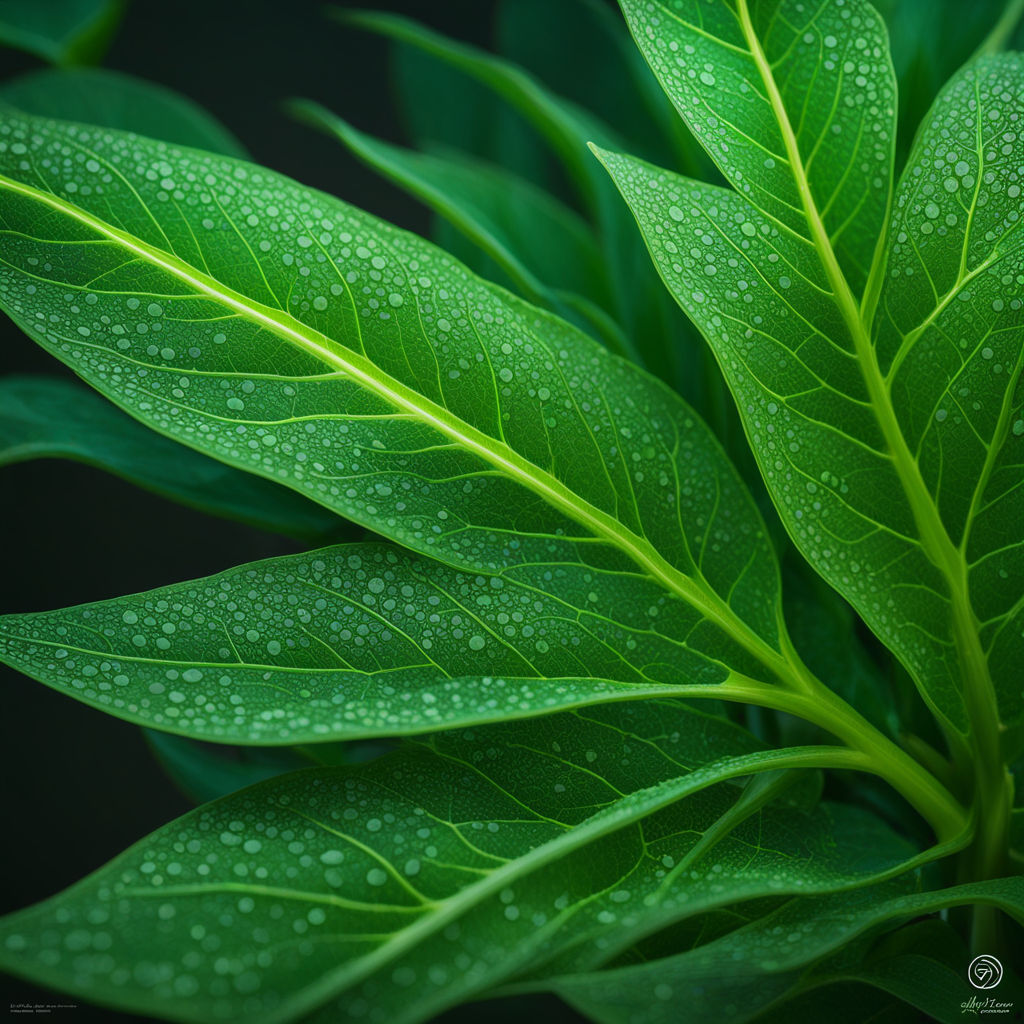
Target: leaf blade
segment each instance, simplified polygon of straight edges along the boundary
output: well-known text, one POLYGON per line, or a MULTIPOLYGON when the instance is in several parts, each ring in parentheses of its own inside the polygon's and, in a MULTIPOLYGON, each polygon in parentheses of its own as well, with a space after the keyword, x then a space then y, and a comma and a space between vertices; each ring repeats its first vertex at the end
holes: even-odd
POLYGON ((1024 74, 1024 57, 1009 53, 974 61, 945 87, 923 125, 896 193, 885 281, 881 289, 873 337, 879 363, 904 436, 951 552, 952 575, 967 601, 965 632, 977 633, 977 654, 1005 723, 1019 722, 1024 710, 1012 668, 1021 652, 1020 624, 1024 610, 1010 581, 1024 565, 1024 549, 1012 532, 1024 513, 1017 440, 1024 432, 1023 342, 1024 231, 1020 228, 1018 199, 1024 175, 1015 127, 1024 113, 1020 97, 1024 74))
POLYGON ((689 640, 699 622, 672 617, 665 595, 642 579, 542 561, 491 577, 455 571, 384 544, 362 543, 269 559, 193 582, 168 586, 143 594, 56 611, 0 617, 0 658, 43 683, 101 710, 150 727, 217 742, 276 745, 416 733, 550 713, 559 709, 620 700, 725 693, 735 676, 689 640), (647 609, 663 610, 661 629, 650 627, 647 609))
POLYGON ((876 245, 883 228, 892 176, 896 121, 895 81, 883 21, 866 1, 843 6, 824 0, 808 5, 789 0, 702 4, 694 0, 623 0, 622 7, 637 43, 679 113, 731 183, 760 210, 811 240, 807 201, 821 213, 824 228, 843 270, 857 294, 866 285, 876 245))

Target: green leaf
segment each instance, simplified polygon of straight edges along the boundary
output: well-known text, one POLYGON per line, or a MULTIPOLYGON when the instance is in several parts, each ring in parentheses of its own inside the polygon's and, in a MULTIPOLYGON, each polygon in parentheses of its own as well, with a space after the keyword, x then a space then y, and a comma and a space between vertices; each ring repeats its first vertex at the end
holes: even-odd
POLYGON ((637 575, 595 572, 581 565, 517 565, 496 576, 460 572, 383 544, 351 544, 262 561, 198 581, 163 587, 148 593, 56 611, 0 617, 0 658, 27 674, 79 700, 130 721, 194 737, 233 743, 284 744, 424 732, 446 727, 536 715, 585 704, 692 693, 714 695, 723 677, 721 665, 689 644, 698 621, 668 619, 669 598, 655 586, 637 575))
POLYGON ((1024 477, 1021 473, 1021 450, 1024 445, 1024 232, 1021 228, 1021 189, 1024 184, 1024 155, 1019 128, 1024 115, 1024 58, 1018 53, 977 60, 946 87, 923 127, 896 193, 884 282, 873 333, 878 365, 915 473, 922 526, 938 534, 931 547, 945 555, 945 585, 920 598, 949 608, 977 662, 979 673, 990 673, 1003 722, 1021 721, 1024 708, 1016 665, 1024 654, 1024 601, 1014 580, 1024 571, 1024 549, 1018 525, 1024 520, 1024 477))
POLYGON ((894 893, 894 884, 792 900, 777 910, 722 937, 684 953, 634 966, 555 979, 542 983, 599 1024, 621 1024, 638 1021, 654 1023, 678 1021, 678 1007, 684 1004, 695 1019, 717 1019, 733 1024, 751 1020, 768 1007, 825 984, 854 980, 906 997, 939 1021, 960 1019, 960 1004, 972 994, 965 978, 920 955, 910 959, 886 958, 881 964, 850 964, 843 954, 831 963, 823 959, 869 931, 955 906, 979 904, 999 907, 1024 922, 1024 879, 1016 877, 922 893, 894 893))
POLYGON ((240 520, 266 530, 319 541, 336 534, 345 526, 334 513, 279 485, 233 468, 152 432, 89 390, 59 378, 12 376, 0 379, 0 466, 37 458, 66 458, 96 466, 166 497, 216 515, 240 520))
POLYGON ((595 305, 608 295, 596 237, 578 215, 536 187, 508 172, 452 152, 441 156, 414 152, 378 140, 359 131, 317 104, 302 101, 292 104, 293 113, 337 139, 354 154, 441 215, 486 253, 508 277, 524 298, 548 308, 599 337, 604 335, 612 349, 625 354, 631 345, 608 314, 595 305))
POLYGON ((1019 229, 1020 146, 1012 140, 1024 105, 1019 55, 986 59, 957 78, 938 101, 895 195, 892 238, 874 339, 867 333, 876 289, 869 293, 863 317, 822 233, 813 245, 760 212, 740 195, 676 177, 628 158, 602 155, 634 211, 665 281, 714 348, 738 403, 770 491, 802 553, 850 602, 907 667, 932 708, 956 731, 983 730, 982 747, 999 749, 985 724, 994 683, 1005 720, 1020 717, 1021 703, 1012 668, 1019 645, 1019 589, 1006 582, 1020 567, 1021 546, 1006 543, 1022 513, 1015 424, 1020 417, 1022 233, 1019 229))
POLYGON ((0 45, 21 49, 54 64, 90 63, 100 57, 121 18, 125 0, 58 0, 54 2, 40 2, 36 0, 0 0, 0 45))
POLYGON ((419 1021, 577 944, 582 965, 662 925, 747 896, 825 891, 899 871, 909 852, 904 843, 862 811, 824 805, 810 812, 783 805, 764 808, 683 870, 674 869, 744 791, 730 780, 746 774, 849 756, 837 750, 750 752, 750 739, 726 722, 667 705, 644 704, 597 709, 530 724, 445 734, 362 767, 311 770, 280 777, 195 811, 154 834, 61 896, 4 919, 2 963, 24 976, 116 1007, 184 1020, 334 1020, 419 1021))
POLYGON ((465 570, 492 574, 519 565, 582 565, 597 578, 629 574, 668 591, 663 627, 712 662, 720 680, 733 668, 762 674, 791 671, 780 652, 777 566, 753 505, 710 433, 674 394, 567 325, 472 277, 427 243, 265 170, 104 130, 10 116, 0 126, 3 203, 0 302, 33 338, 142 421, 228 463, 278 480, 396 541, 465 570))
POLYGON ((45 69, 21 76, 0 86, 0 99, 28 114, 78 121, 134 132, 171 142, 236 157, 246 157, 246 150, 224 126, 194 102, 166 88, 120 72, 91 69, 45 69))
POLYGON ((672 102, 731 184, 781 228, 814 246, 816 226, 809 222, 804 202, 809 198, 839 264, 857 295, 863 289, 884 222, 891 182, 896 123, 895 83, 884 24, 866 0, 840 4, 827 0, 737 0, 621 0, 633 36, 672 102))

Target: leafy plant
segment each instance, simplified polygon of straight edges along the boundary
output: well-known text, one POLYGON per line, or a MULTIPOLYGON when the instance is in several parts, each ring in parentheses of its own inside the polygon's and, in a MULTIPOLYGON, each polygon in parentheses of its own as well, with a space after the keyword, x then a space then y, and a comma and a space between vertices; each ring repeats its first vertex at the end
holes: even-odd
POLYGON ((0 126, 0 304, 25 333, 123 411, 60 381, 6 380, 0 461, 55 454, 94 462, 175 499, 322 543, 341 516, 373 534, 117 600, 0 619, 0 658, 52 688, 152 731, 155 751, 202 804, 56 897, 2 919, 3 965, 22 976, 106 1005, 175 1020, 422 1020, 466 1000, 553 992, 595 1021, 839 1019, 959 1019, 973 956, 997 957, 1005 971, 998 996, 1015 996, 1024 898, 1013 774, 1021 752, 1024 289, 1024 56, 1003 50, 1021 11, 1013 3, 924 113, 904 103, 903 126, 918 133, 897 175, 897 84, 884 20, 865 0, 621 0, 626 22, 662 93, 604 6, 518 2, 503 7, 500 35, 513 57, 558 62, 535 41, 577 31, 621 64, 623 88, 592 93, 618 132, 517 65, 378 11, 344 17, 402 42, 409 118, 426 145, 437 95, 464 90, 463 137, 416 153, 376 140, 308 101, 291 107, 439 213, 438 234, 496 285, 435 245, 233 155, 230 136, 172 97, 99 71, 9 86, 0 126), (518 167, 493 167, 494 145, 517 151, 518 167), (241 748, 230 759, 196 740, 241 748), (388 738, 388 752, 351 743, 388 738))

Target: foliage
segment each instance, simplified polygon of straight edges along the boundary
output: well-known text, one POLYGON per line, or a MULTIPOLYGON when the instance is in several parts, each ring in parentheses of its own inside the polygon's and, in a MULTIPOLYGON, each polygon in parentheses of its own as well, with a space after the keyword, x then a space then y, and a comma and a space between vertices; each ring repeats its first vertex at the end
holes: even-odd
POLYGON ((155 754, 200 805, 61 894, 0 920, 3 965, 19 975, 109 1006, 185 1021, 421 1021, 465 1001, 550 991, 598 1022, 759 1019, 960 1019, 972 956, 998 956, 1007 970, 998 997, 1015 996, 1024 898, 1013 780, 1022 743, 1024 343, 1024 56, 1008 50, 1022 4, 988 13, 955 44, 978 52, 935 94, 926 84, 968 54, 913 33, 912 5, 836 0, 621 0, 625 24, 591 0, 515 0, 499 7, 499 55, 472 48, 390 14, 339 12, 346 26, 385 34, 399 44, 395 80, 418 151, 380 141, 310 101, 290 108, 431 208, 442 248, 246 160, 238 142, 198 108, 158 87, 104 71, 41 71, 0 89, 0 307, 33 339, 105 398, 60 380, 9 377, 0 384, 0 463, 48 455, 91 462, 173 499, 310 541, 313 549, 111 601, 0 618, 0 658, 57 691, 149 729, 155 754))

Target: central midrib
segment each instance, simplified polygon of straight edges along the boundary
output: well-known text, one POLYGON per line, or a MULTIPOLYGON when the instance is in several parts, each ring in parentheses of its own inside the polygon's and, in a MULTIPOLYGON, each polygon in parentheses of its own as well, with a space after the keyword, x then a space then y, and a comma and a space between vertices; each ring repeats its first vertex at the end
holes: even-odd
POLYGON ((994 722, 981 720, 974 723, 982 735, 988 736, 998 724, 998 709, 994 689, 980 642, 975 617, 969 601, 964 560, 948 534, 896 418, 874 348, 849 285, 837 259, 810 188, 793 128, 769 63, 753 27, 746 0, 738 0, 741 28, 769 97, 780 130, 816 250, 832 288, 838 306, 852 338, 873 409, 887 443, 894 466, 921 537, 923 550, 943 575, 950 593, 953 632, 965 678, 965 707, 970 720, 994 718, 994 722))
POLYGON ((414 416, 543 498, 546 502, 595 535, 605 539, 624 552, 649 575, 717 625, 769 669, 785 678, 793 671, 787 660, 749 627, 702 579, 695 580, 674 567, 647 541, 567 488, 563 483, 504 445, 391 377, 354 351, 344 349, 291 315, 258 302, 218 282, 177 257, 107 223, 59 197, 0 175, 0 187, 45 205, 87 227, 165 271, 207 297, 258 324, 346 374, 396 408, 414 416))

